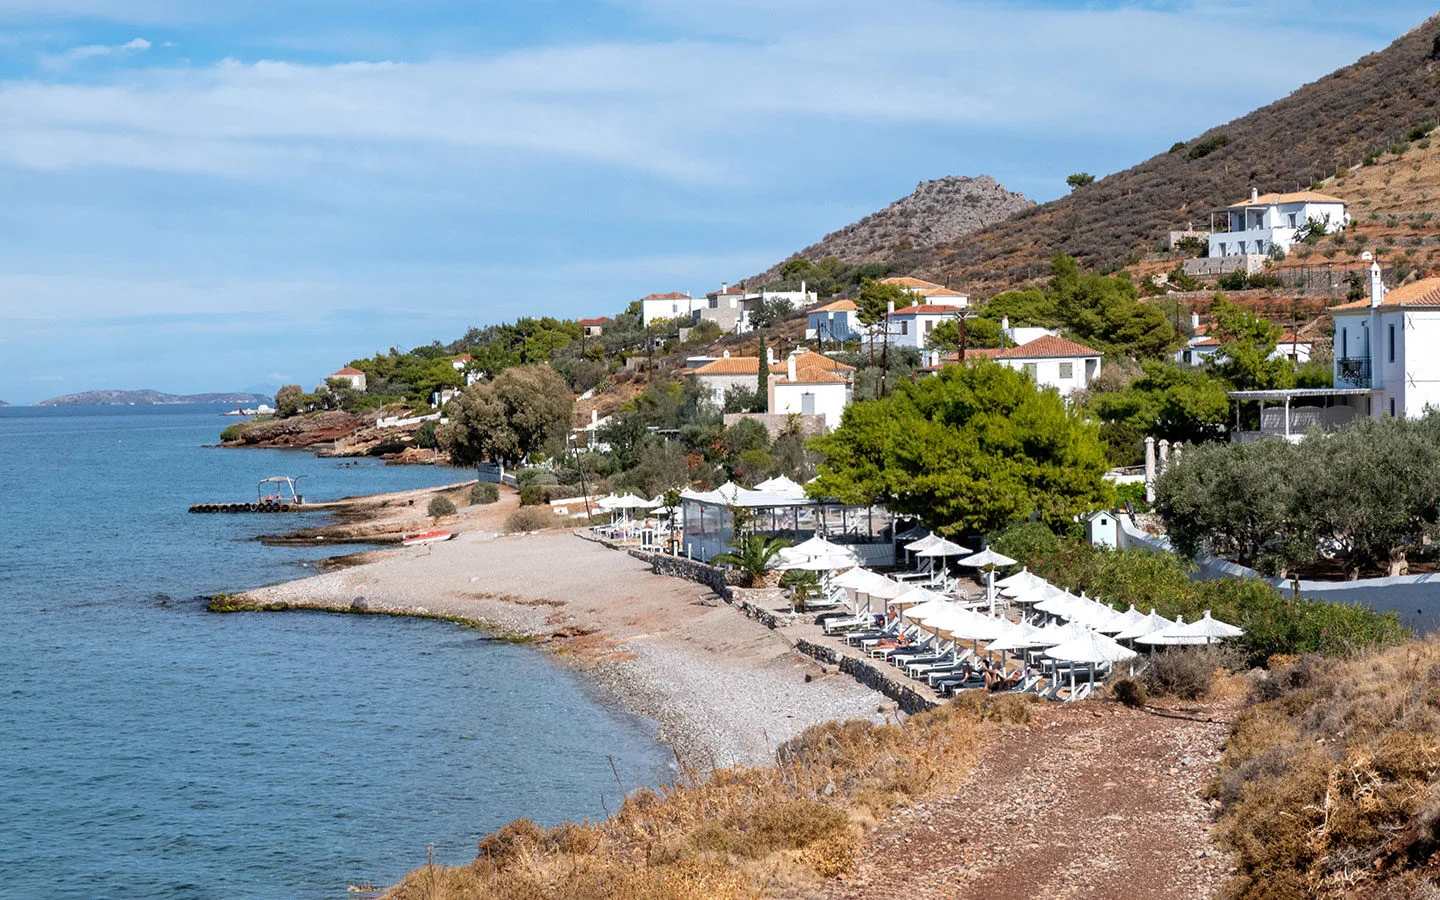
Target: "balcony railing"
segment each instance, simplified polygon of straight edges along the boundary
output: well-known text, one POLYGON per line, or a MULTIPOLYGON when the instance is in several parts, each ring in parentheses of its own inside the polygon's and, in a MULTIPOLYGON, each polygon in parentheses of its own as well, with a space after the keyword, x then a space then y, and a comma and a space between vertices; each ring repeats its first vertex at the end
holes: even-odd
POLYGON ((1357 387, 1369 388, 1372 383, 1372 361, 1370 357, 1341 357, 1336 360, 1336 379, 1357 387))

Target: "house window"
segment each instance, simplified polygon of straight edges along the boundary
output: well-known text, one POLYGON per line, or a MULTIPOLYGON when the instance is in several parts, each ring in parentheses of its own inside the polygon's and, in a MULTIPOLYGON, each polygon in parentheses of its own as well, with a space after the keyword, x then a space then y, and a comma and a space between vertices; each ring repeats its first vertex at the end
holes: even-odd
POLYGON ((1238 255, 1245 255, 1247 252, 1247 241, 1238 241, 1238 255))
POLYGON ((1396 407, 1395 398, 1391 397, 1389 400, 1389 412, 1392 419, 1395 415, 1396 411, 1396 407))
POLYGON ((1070 379, 1074 377, 1073 372, 1074 367, 1072 362, 1061 362, 1059 365, 1059 377, 1062 379, 1070 379))
POLYGON ((908 321, 900 321, 900 335, 908 335, 908 321))
POLYGON ((924 324, 925 326, 924 330, 926 335, 929 335, 933 329, 934 324, 934 320, 926 320, 924 324))
POLYGON ((1341 356, 1345 356, 1348 351, 1348 340, 1347 342, 1348 329, 1342 327, 1340 334, 1340 340, 1339 347, 1341 356))
POLYGON ((1025 363, 1023 366, 1023 373, 1033 380, 1038 380, 1038 363, 1025 363))
POLYGON ((815 395, 812 393, 803 393, 801 399, 802 414, 807 415, 815 415, 815 395))
POLYGON ((1387 340, 1387 357, 1389 363, 1395 363, 1396 345, 1396 333, 1395 326, 1393 323, 1388 325, 1387 340))
POLYGON ((1226 243, 1221 241, 1218 245, 1218 255, 1222 257, 1226 255, 1226 243))
POLYGON ((1289 213, 1287 216, 1288 226, 1291 228, 1296 228, 1298 223, 1297 217, 1297 213, 1289 213))

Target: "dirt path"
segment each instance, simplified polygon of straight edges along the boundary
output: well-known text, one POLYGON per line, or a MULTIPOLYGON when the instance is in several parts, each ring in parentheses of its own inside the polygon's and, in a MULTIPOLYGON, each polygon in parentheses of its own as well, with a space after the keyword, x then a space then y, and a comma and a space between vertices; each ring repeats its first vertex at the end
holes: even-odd
POLYGON ((1227 725, 1171 718, 1095 702, 1071 707, 1037 706, 1032 728, 1008 733, 987 750, 966 788, 957 794, 904 811, 882 822, 868 839, 861 868, 825 895, 833 900, 867 898, 985 898, 989 900, 1027 900, 1031 898, 1194 898, 1212 896, 1228 865, 1208 839, 1209 810, 1200 793, 1218 758, 1227 725))

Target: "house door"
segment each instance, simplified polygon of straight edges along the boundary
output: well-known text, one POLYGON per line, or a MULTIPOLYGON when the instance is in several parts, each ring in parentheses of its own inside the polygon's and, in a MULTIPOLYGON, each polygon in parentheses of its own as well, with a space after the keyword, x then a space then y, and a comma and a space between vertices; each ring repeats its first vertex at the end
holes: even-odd
POLYGON ((811 415, 815 415, 815 395, 812 393, 804 393, 801 398, 802 414, 811 415))

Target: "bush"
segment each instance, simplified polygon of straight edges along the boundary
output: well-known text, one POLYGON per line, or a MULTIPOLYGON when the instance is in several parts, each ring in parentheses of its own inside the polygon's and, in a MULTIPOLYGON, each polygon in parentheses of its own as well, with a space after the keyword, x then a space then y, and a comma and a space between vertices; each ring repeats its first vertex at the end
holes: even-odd
POLYGON ((495 503, 499 498, 498 485, 487 482, 479 482, 471 486, 470 497, 471 505, 483 505, 495 503))
POLYGON ((547 508, 530 507, 518 510, 507 518, 504 525, 504 530, 508 533, 514 533, 534 531, 552 527, 561 524, 561 520, 547 508))
POLYGON ((522 485, 519 490, 520 503, 522 507, 538 506, 548 503, 544 486, 526 483, 522 485))
POLYGON ((1144 673, 1144 684, 1146 692, 1158 696, 1173 696, 1183 700, 1197 700, 1204 696, 1210 689, 1216 667, 1216 659, 1205 649, 1167 649, 1153 657, 1144 673))
POLYGON ((1227 135, 1221 134, 1210 137, 1195 144, 1187 153, 1187 159, 1196 160, 1203 158, 1224 147, 1230 142, 1227 135))
POLYGON ((1406 136, 1408 141, 1419 141, 1427 137, 1436 126, 1435 121, 1424 121, 1412 127, 1408 132, 1406 136))
POLYGON ((420 426, 415 432, 413 437, 416 445, 421 448, 426 449, 433 449, 437 447, 436 430, 436 421, 427 421, 420 426))
POLYGON ((1140 681, 1130 678, 1121 678, 1114 682, 1111 687, 1112 693, 1116 700, 1127 706, 1135 708, 1142 708, 1146 705, 1148 697, 1145 687, 1140 681))
POLYGON ((246 422, 239 422, 224 429, 221 434, 221 440, 225 442, 233 442, 239 440, 243 432, 250 423, 246 422))
POLYGON ((448 497, 442 496, 437 496, 431 499, 427 507, 427 513, 432 518, 437 519, 455 514, 457 510, 456 506, 448 497))

